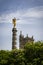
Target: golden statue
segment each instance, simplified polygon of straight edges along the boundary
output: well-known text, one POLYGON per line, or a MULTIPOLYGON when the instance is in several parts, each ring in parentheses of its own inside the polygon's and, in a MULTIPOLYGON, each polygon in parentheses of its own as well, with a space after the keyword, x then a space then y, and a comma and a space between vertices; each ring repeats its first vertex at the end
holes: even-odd
POLYGON ((14 28, 16 25, 16 18, 12 19, 13 20, 14 28))

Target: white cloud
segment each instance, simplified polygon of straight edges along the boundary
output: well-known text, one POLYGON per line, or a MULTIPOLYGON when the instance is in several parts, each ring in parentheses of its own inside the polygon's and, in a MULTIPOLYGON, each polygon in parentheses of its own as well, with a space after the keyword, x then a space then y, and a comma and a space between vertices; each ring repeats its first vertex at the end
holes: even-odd
POLYGON ((25 10, 17 10, 19 11, 9 13, 3 14, 0 16, 0 23, 3 22, 10 22, 11 23, 13 18, 15 17, 21 19, 16 23, 21 23, 19 24, 24 23, 26 23, 23 21, 26 21, 28 19, 30 21, 34 20, 34 18, 38 19, 39 18, 43 18, 43 6, 38 7, 32 8, 25 10))
POLYGON ((27 17, 25 16, 32 18, 30 17, 34 18, 32 17, 37 18, 42 18, 43 16, 43 11, 37 11, 31 10, 29 11, 28 9, 27 13, 24 14, 24 17, 27 17))

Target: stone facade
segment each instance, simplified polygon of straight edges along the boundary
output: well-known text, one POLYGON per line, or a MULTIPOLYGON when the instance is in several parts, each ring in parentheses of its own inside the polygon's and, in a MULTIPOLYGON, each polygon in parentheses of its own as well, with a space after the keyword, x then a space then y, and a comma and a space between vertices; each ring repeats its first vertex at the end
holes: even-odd
POLYGON ((12 37, 12 49, 15 49, 16 47, 16 32, 17 32, 16 28, 13 28, 12 31, 13 32, 12 37))
POLYGON ((20 33, 19 40, 19 47, 20 49, 24 48, 24 45, 29 42, 34 42, 33 35, 30 39, 30 37, 28 37, 28 34, 25 38, 24 35, 23 36, 21 31, 20 33))

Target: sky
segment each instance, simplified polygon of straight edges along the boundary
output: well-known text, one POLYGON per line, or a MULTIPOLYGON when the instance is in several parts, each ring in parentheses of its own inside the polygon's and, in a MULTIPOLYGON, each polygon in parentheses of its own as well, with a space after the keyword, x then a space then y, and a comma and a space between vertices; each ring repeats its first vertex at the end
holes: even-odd
POLYGON ((17 25, 16 24, 17 31, 17 47, 19 47, 19 39, 20 31, 22 31, 22 33, 26 38, 27 33, 29 37, 32 37, 33 36, 35 41, 43 41, 43 0, 0 0, 0 50, 11 50, 12 48, 12 29, 13 27, 12 20, 15 16, 17 20, 18 18, 19 20, 18 19, 16 23, 17 25))

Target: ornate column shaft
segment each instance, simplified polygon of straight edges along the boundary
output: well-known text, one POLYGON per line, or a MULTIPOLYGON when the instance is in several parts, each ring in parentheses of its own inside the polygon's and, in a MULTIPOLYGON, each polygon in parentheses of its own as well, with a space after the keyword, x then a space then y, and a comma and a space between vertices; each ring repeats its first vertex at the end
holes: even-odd
POLYGON ((16 47, 16 32, 17 32, 16 28, 13 28, 12 31, 13 32, 12 37, 12 49, 15 49, 16 47))
POLYGON ((13 24, 14 26, 12 30, 12 49, 15 49, 16 47, 16 33, 17 31, 15 25, 16 27, 16 18, 13 19, 13 24))

